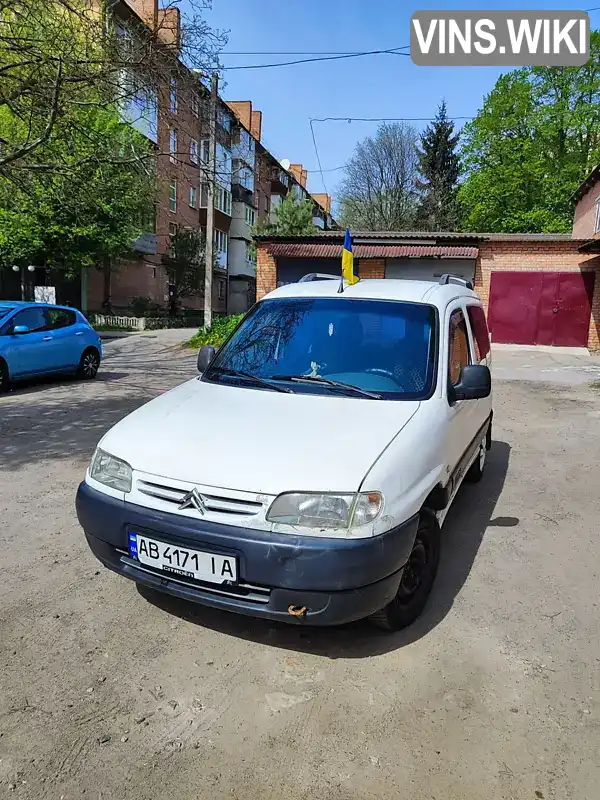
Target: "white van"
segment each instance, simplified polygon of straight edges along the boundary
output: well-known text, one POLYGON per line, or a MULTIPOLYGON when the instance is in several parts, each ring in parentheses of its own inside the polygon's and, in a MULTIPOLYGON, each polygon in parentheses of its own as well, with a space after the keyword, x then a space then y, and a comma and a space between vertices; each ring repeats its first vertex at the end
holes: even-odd
POLYGON ((212 607, 289 622, 330 626, 368 616, 388 630, 409 625, 423 609, 433 584, 439 560, 441 525, 463 478, 479 481, 491 441, 492 412, 489 337, 481 301, 465 281, 446 275, 437 283, 395 280, 363 280, 339 292, 340 280, 309 279, 277 289, 254 306, 219 352, 203 347, 197 360, 201 375, 144 405, 114 426, 101 440, 77 496, 77 513, 92 551, 108 568, 149 587, 212 607))

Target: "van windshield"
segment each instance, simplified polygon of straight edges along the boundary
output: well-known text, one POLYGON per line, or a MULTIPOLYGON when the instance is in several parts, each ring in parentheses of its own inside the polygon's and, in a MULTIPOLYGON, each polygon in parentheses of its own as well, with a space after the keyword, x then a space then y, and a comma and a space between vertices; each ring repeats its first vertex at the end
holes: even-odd
POLYGON ((236 377, 243 383, 254 377, 258 388, 269 388, 264 382, 273 382, 273 387, 291 389, 295 392, 326 394, 344 387, 331 385, 332 381, 356 389, 345 393, 358 398, 372 392, 379 400, 423 399, 430 394, 434 379, 436 359, 436 310, 430 305, 396 301, 340 298, 290 298, 266 300, 257 305, 214 359, 203 380, 236 383, 236 377))

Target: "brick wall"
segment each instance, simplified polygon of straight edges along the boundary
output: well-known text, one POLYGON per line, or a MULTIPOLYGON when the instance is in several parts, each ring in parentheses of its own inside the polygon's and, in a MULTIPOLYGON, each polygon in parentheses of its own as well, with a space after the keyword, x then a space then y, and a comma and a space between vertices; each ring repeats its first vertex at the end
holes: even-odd
POLYGON ((600 258, 578 252, 578 247, 582 242, 574 241, 539 242, 521 240, 505 242, 484 242, 479 247, 479 256, 476 263, 475 278, 475 289, 482 298, 487 313, 489 300, 491 277, 492 271, 560 271, 565 272, 585 270, 596 271, 596 277, 588 344, 589 349, 600 349, 600 258))
POLYGON ((277 287, 277 270, 275 257, 270 254, 267 244, 257 244, 257 251, 256 286, 256 299, 259 300, 277 287))
POLYGON ((370 278, 385 278, 385 259, 360 259, 358 271, 360 277, 365 279, 370 278))

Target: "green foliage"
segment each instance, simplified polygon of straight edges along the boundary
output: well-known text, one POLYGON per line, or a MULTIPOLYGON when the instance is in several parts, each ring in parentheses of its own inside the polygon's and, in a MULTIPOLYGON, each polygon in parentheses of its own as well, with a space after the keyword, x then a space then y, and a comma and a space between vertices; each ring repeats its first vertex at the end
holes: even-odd
POLYGON ((440 106, 433 124, 429 125, 421 135, 418 151, 420 177, 416 182, 416 186, 421 195, 420 205, 417 213, 417 227, 431 231, 448 231, 455 230, 458 224, 458 212, 456 200, 461 166, 457 149, 459 135, 454 133, 454 125, 447 115, 445 100, 440 106))
POLYGON ((468 175, 458 194, 466 230, 510 232, 567 232, 571 230, 572 217, 571 194, 600 159, 600 33, 593 31, 591 41, 592 56, 585 67, 540 67, 519 69, 500 77, 476 118, 465 128, 463 158, 468 175))
POLYGON ((298 200, 289 192, 275 210, 276 221, 272 224, 259 219, 252 232, 258 235, 264 234, 285 236, 302 235, 310 235, 318 230, 313 221, 313 202, 307 198, 301 201, 298 200))
POLYGON ((197 349, 208 344, 216 348, 220 347, 237 326, 244 316, 243 314, 235 315, 214 318, 211 326, 208 330, 200 329, 189 341, 185 343, 186 347, 197 349))
MULTIPOLYGON (((29 263, 61 270, 70 278, 82 269, 95 264, 104 264, 128 252, 142 230, 142 223, 152 209, 155 186, 150 145, 141 135, 122 122, 115 111, 91 106, 73 110, 69 123, 69 136, 62 130, 60 121, 55 124, 56 135, 38 148, 38 156, 64 165, 46 170, 13 170, 0 176, 0 265, 9 266, 14 263, 29 263), (74 116, 77 122, 77 131, 70 128, 74 116), (133 154, 126 160, 123 153, 133 154)), ((0 139, 6 135, 6 114, 0 113, 0 139)), ((8 127, 16 127, 15 120, 8 120, 8 127)))
POLYGON ((151 298, 147 296, 135 296, 130 303, 130 309, 133 315, 138 318, 145 317, 149 312, 152 302, 151 298))

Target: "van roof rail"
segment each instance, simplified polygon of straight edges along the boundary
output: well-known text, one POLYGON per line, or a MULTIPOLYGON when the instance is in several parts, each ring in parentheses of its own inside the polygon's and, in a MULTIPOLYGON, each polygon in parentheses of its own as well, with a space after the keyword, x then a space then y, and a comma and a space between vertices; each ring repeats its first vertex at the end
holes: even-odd
POLYGON ((324 280, 335 280, 339 281, 341 277, 333 275, 321 273, 311 273, 307 274, 300 278, 298 282, 308 282, 324 280))
POLYGON ((445 273, 440 277, 439 282, 440 285, 447 285, 453 283, 464 285, 467 289, 473 290, 473 283, 470 281, 465 279, 460 276, 448 273, 445 273))

